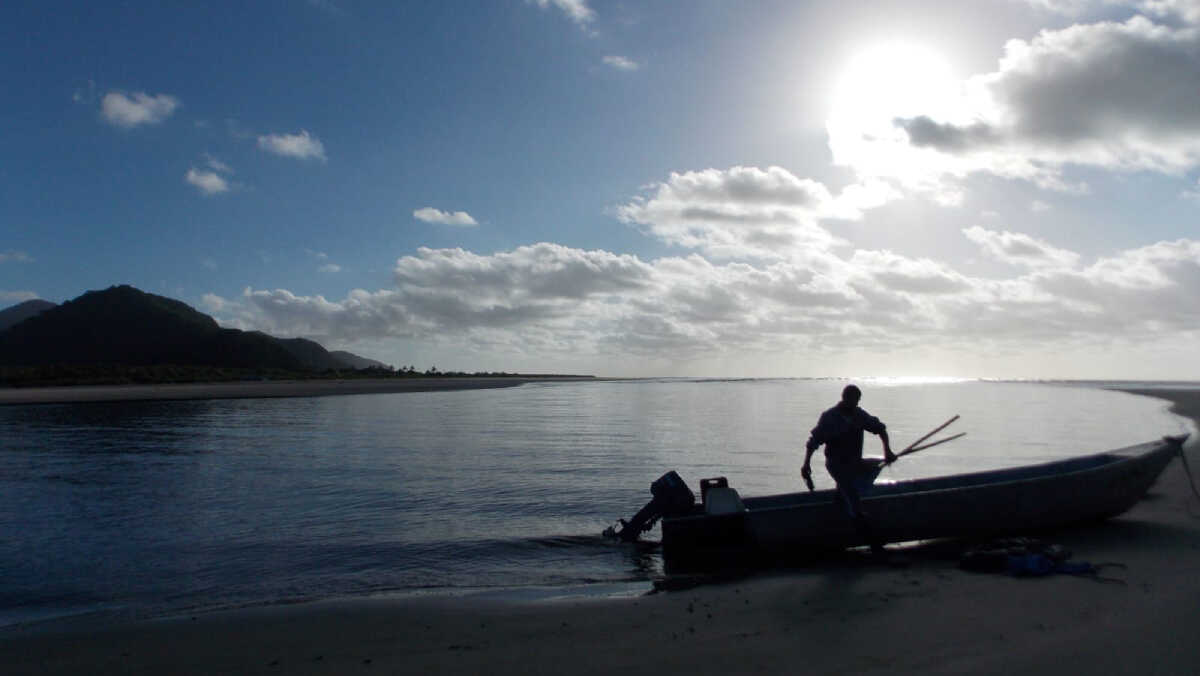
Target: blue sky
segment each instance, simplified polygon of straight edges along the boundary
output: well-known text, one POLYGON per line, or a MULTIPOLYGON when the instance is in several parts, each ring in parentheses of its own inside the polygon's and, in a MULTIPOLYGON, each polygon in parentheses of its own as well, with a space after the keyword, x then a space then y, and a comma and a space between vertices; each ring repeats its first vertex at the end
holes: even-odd
POLYGON ((1193 0, 996 0, 992 2, 610 2, 592 0, 396 3, 347 0, 281 0, 251 3, 6 3, 0 14, 0 306, 36 297, 59 301, 122 282, 189 302, 229 326, 309 337, 397 365, 459 369, 582 372, 611 375, 885 376, 1199 378, 1200 290, 1200 3, 1193 0))

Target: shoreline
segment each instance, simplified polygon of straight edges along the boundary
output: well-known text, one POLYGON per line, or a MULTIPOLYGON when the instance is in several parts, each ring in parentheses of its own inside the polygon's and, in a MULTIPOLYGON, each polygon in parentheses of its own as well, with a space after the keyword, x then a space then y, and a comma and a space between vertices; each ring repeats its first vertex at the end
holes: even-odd
MULTIPOLYGON (((1064 667, 1098 673, 1191 673, 1200 662, 1200 643, 1194 640, 1200 596, 1200 510, 1179 462, 1172 462, 1146 498, 1120 517, 1040 536, 1074 551, 1073 560, 1124 564, 1111 575, 1124 583, 1112 585, 1065 575, 1028 579, 965 572, 938 546, 915 546, 908 568, 880 567, 849 555, 837 562, 771 572, 702 587, 633 598, 573 598, 533 601, 430 597, 346 599, 243 609, 104 626, 43 623, 0 633, 0 661, 9 673, 134 673, 329 674, 356 671, 522 674, 579 673, 745 672, 778 673, 995 673, 1060 674, 1064 667)), ((1125 392, 1172 401, 1172 411, 1200 425, 1200 390, 1129 389, 1125 392)), ((1185 449, 1192 467, 1200 467, 1200 445, 1193 438, 1185 449)))
POLYGON ((520 386, 529 383, 560 382, 587 382, 607 380, 590 376, 473 376, 308 380, 254 381, 133 385, 65 386, 24 388, 0 388, 0 405, 22 405, 135 401, 307 397, 503 388, 520 386))

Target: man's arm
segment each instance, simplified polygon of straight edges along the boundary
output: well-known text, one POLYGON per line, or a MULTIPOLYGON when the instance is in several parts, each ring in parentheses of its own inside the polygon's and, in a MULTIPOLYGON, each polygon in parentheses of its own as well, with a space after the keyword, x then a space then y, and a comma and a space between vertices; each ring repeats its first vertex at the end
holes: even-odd
POLYGON ((895 462, 896 458, 890 447, 890 443, 885 424, 877 418, 868 414, 860 409, 861 413, 865 417, 863 421, 863 428, 870 432, 879 436, 883 446, 885 463, 895 462))
POLYGON ((805 456, 802 468, 802 474, 807 480, 811 475, 811 469, 810 462, 812 456, 819 445, 814 445, 811 436, 807 445, 806 443, 806 449, 805 456))
POLYGON ((813 482, 810 461, 815 449, 816 448, 806 447, 805 459, 801 469, 801 476, 810 491, 816 490, 813 482))
POLYGON ((889 464, 895 461, 898 457, 891 451, 889 437, 885 428, 878 434, 882 442, 884 453, 885 463, 889 464))
POLYGON ((805 458, 802 466, 801 473, 803 479, 810 490, 815 489, 811 477, 811 457, 824 441, 824 429, 825 418, 823 414, 816 427, 811 431, 810 436, 806 444, 805 458))
POLYGON ((817 449, 826 441, 827 427, 826 417, 823 413, 816 426, 811 431, 810 436, 806 444, 806 451, 804 463, 804 467, 808 468, 812 456, 817 449))

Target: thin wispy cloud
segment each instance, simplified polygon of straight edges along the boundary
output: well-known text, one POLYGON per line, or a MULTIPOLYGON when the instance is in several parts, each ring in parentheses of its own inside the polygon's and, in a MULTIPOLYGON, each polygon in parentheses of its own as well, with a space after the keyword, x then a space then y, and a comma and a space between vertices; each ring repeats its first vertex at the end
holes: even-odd
POLYGON ((314 159, 325 161, 326 157, 324 145, 318 138, 312 135, 305 129, 296 134, 274 134, 258 135, 257 144, 260 149, 270 153, 282 156, 305 160, 314 159))
POLYGON ((74 90, 72 94, 72 101, 77 104, 86 105, 90 105, 94 103, 96 96, 96 83, 92 80, 88 80, 87 85, 74 90))
POLYGON ((203 158, 205 163, 208 168, 214 171, 230 174, 234 173, 233 169, 228 164, 207 153, 204 153, 203 158))
POLYGON ((28 263, 33 262, 33 258, 26 252, 17 250, 0 251, 0 263, 7 263, 11 262, 24 263, 28 263))
POLYGON ((586 26, 595 19, 595 12, 588 5, 587 0, 526 0, 544 9, 552 6, 562 11, 572 21, 581 26, 586 26))
POLYGON ((104 120, 116 126, 128 129, 143 125, 160 123, 170 116, 181 104, 176 97, 165 94, 150 95, 143 92, 126 93, 118 91, 110 91, 101 99, 101 114, 104 120))
POLYGON ((41 298, 38 294, 32 291, 6 291, 0 290, 0 301, 6 304, 11 303, 19 303, 31 300, 35 300, 41 298))
POLYGON ((636 62, 626 57, 618 55, 609 55, 602 58, 604 64, 617 70, 626 71, 637 71, 641 66, 636 62))
POLYGON ((474 226, 478 225, 477 221, 468 213, 464 211, 443 211, 433 207, 425 207, 413 211, 413 217, 423 222, 455 226, 466 227, 474 226))
POLYGON ((1180 192, 1180 198, 1200 202, 1200 180, 1199 180, 1189 188, 1188 188, 1180 192))

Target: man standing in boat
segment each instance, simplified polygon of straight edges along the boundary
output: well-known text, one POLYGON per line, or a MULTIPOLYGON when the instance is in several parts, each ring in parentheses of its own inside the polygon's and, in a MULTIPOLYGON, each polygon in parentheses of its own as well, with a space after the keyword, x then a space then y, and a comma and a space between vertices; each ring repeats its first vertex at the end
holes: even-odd
POLYGON ((862 391, 851 383, 844 388, 841 400, 837 405, 823 412, 807 443, 802 475, 807 485, 812 489, 811 466, 810 462, 813 454, 821 445, 825 446, 826 468, 837 484, 837 491, 845 509, 859 531, 871 542, 872 551, 883 552, 882 544, 873 539, 870 524, 861 506, 861 491, 871 484, 878 472, 878 464, 871 462, 863 463, 863 450, 864 430, 878 435, 882 442, 886 464, 895 461, 896 457, 891 450, 886 427, 881 421, 858 406, 862 391))

